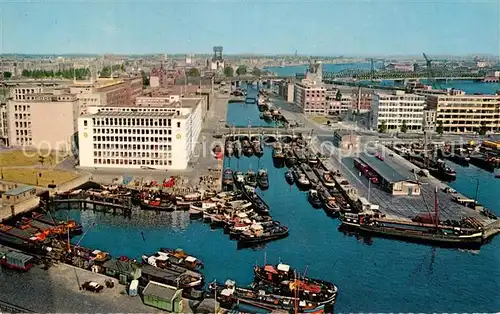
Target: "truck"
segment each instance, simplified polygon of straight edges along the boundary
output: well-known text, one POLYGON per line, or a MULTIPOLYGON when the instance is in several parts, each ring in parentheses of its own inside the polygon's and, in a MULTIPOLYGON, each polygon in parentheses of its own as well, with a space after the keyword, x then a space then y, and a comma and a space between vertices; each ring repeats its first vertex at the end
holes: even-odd
POLYGON ((23 271, 28 271, 33 265, 33 261, 34 257, 22 253, 16 252, 5 252, 2 257, 1 255, 0 262, 1 265, 9 268, 18 270, 23 271))

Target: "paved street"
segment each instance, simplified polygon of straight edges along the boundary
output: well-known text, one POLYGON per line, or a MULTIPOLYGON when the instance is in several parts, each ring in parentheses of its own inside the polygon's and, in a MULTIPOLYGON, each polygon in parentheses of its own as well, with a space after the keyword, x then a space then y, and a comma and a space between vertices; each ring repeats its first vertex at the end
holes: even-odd
MULTIPOLYGON (((28 273, 22 273, 4 268, 0 269, 0 277, 1 287, 0 300, 19 306, 37 313, 78 313, 82 312, 89 313, 165 313, 157 309, 144 305, 139 296, 134 297, 128 296, 125 292, 125 286, 121 285, 114 278, 115 288, 104 288, 100 294, 79 290, 79 286, 86 281, 95 281, 102 285, 108 277, 63 264, 57 264, 47 270, 43 270, 38 266, 33 267, 28 273)), ((184 312, 188 313, 192 312, 186 300, 184 312)))

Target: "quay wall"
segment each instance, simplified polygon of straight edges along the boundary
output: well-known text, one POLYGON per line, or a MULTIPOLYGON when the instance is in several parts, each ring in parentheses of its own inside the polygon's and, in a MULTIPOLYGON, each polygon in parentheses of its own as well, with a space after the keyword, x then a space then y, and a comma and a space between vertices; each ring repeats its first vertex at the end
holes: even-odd
POLYGON ((2 222, 18 214, 26 212, 31 210, 34 209, 39 206, 40 202, 40 197, 33 197, 14 205, 0 207, 0 221, 2 222))
POLYGON ((89 174, 84 174, 70 181, 64 183, 55 188, 50 191, 52 195, 56 193, 60 193, 67 192, 76 188, 77 187, 82 185, 90 181, 91 181, 91 175, 89 174))

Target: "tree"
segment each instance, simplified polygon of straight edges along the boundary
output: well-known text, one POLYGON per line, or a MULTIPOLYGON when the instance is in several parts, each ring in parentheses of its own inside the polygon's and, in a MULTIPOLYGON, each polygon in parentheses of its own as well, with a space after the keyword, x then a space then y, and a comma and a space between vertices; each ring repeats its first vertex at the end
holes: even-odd
POLYGON ((112 71, 111 67, 107 66, 105 66, 100 72, 100 77, 102 78, 107 77, 111 77, 111 71, 112 71))
POLYGON ((228 66, 227 65, 224 69, 224 75, 227 77, 233 77, 234 73, 234 71, 232 67, 228 66))
POLYGON ((190 68, 187 72, 187 76, 190 77, 197 77, 201 76, 200 70, 198 68, 192 67, 194 68, 190 68))
POLYGON ((405 119, 404 121, 403 119, 401 127, 401 131, 402 133, 406 133, 408 129, 408 127, 405 119))
POLYGON ((385 133, 387 130, 387 126, 385 121, 384 120, 382 121, 381 122, 378 128, 378 132, 381 133, 385 133))
POLYGON ((247 74, 247 66, 243 65, 242 65, 237 68, 236 73, 239 77, 240 76, 247 74))
POLYGON ((336 101, 341 101, 342 97, 342 95, 339 89, 336 94, 336 98, 335 96, 336 101))
POLYGON ((7 71, 3 72, 3 75, 4 79, 8 79, 12 77, 12 73, 7 71))
POLYGON ((438 121, 436 131, 439 135, 442 135, 444 132, 443 122, 442 121, 438 121))
POLYGON ((486 122, 482 121, 484 122, 481 122, 481 125, 478 131, 478 134, 481 135, 486 135, 486 134, 488 130, 488 126, 487 128, 486 122))
POLYGON ((144 71, 141 71, 143 83, 143 86, 146 87, 150 85, 150 81, 149 78, 144 71))
POLYGON ((257 76, 261 76, 262 71, 260 71, 262 70, 256 67, 254 67, 252 71, 252 75, 257 76))

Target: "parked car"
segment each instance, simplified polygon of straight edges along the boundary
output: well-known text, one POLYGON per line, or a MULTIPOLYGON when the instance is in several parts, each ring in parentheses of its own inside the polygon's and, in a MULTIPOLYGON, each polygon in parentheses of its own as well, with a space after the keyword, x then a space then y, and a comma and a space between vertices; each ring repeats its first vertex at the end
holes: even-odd
POLYGON ((98 293, 102 291, 104 287, 98 283, 96 282, 90 281, 88 281, 84 283, 83 282, 82 287, 83 289, 89 291, 96 293, 98 293))

